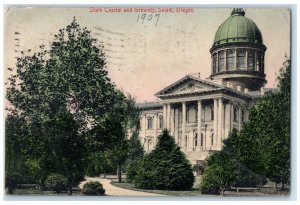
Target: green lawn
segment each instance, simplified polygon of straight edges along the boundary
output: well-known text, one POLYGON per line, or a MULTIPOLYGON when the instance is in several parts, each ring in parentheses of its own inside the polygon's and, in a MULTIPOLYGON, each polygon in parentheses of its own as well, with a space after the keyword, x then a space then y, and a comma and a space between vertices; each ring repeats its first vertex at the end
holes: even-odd
POLYGON ((178 196, 200 196, 201 194, 199 190, 200 189, 194 189, 190 191, 178 191, 160 190, 152 190, 140 189, 135 187, 134 184, 125 182, 120 183, 116 182, 111 182, 111 184, 117 187, 138 191, 153 193, 165 195, 178 196))

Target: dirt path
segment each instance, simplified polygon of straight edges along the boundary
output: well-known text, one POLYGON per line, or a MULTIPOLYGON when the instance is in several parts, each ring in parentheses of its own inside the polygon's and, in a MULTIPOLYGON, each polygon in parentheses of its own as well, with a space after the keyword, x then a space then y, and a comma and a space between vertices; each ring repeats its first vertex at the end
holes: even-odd
POLYGON ((155 193, 142 192, 131 190, 121 188, 114 186, 110 184, 111 179, 105 179, 96 177, 94 178, 86 178, 86 181, 85 181, 80 184, 80 188, 82 188, 83 184, 90 181, 98 181, 103 184, 103 186, 105 190, 105 194, 111 196, 163 196, 165 195, 153 194, 155 193))

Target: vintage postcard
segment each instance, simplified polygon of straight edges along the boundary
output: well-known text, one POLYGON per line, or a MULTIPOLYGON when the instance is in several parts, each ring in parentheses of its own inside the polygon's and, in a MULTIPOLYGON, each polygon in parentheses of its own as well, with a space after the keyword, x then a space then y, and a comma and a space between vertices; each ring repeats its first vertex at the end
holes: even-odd
POLYGON ((129 5, 121 7, 95 5, 87 7, 22 7, 6 6, 4 16, 5 130, 5 190, 7 197, 24 195, 59 196, 73 195, 82 197, 89 196, 123 196, 168 197, 172 196, 207 197, 267 197, 280 196, 288 198, 291 190, 291 59, 291 9, 287 7, 242 8, 238 7, 210 8, 173 6, 129 5))

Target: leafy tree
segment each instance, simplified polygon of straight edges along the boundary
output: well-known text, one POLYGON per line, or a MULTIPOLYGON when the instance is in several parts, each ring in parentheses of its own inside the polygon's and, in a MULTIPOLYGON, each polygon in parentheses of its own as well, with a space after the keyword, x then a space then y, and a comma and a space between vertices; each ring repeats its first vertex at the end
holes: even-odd
POLYGON ((290 182, 290 117, 291 119, 290 107, 291 69, 289 60, 285 62, 285 66, 280 70, 280 74, 278 77, 278 90, 267 94, 259 99, 254 109, 250 112, 249 121, 241 132, 239 138, 249 142, 243 143, 244 147, 243 149, 240 145, 239 152, 239 158, 240 162, 252 171, 258 174, 264 175, 276 183, 282 183, 282 188, 284 188, 284 184, 290 182))
POLYGON ((277 183, 282 183, 282 190, 285 184, 290 182, 290 93, 290 80, 291 71, 289 59, 284 64, 285 65, 280 71, 279 79, 278 90, 267 94, 259 99, 255 107, 251 109, 248 122, 244 126, 240 133, 235 130, 233 130, 229 138, 224 141, 224 146, 220 153, 213 154, 209 160, 208 166, 205 172, 201 185, 201 189, 205 192, 215 192, 221 180, 214 175, 219 175, 223 171, 218 166, 222 168, 224 166, 223 162, 228 160, 213 160, 214 156, 223 155, 227 155, 236 162, 235 170, 236 178, 232 178, 234 186, 251 186, 256 187, 266 183, 266 177, 277 183))
POLYGON ((180 147, 176 144, 174 140, 169 134, 167 130, 164 130, 162 135, 158 136, 158 142, 155 149, 152 152, 145 156, 141 162, 135 181, 137 187, 147 189, 155 189, 178 190, 188 190, 192 188, 194 180, 194 177, 191 164, 186 158, 183 152, 180 151, 180 147))
POLYGON ((231 188, 231 187, 234 183, 237 177, 237 173, 236 172, 237 168, 237 164, 235 160, 231 158, 228 154, 222 151, 215 153, 208 158, 207 163, 207 167, 201 180, 200 187, 200 191, 205 194, 209 193, 210 194, 214 194, 218 193, 223 196, 225 191, 231 188))
MULTIPOLYGON (((31 56, 23 56, 17 59, 16 67, 12 69, 12 74, 7 83, 8 85, 6 96, 11 105, 8 109, 10 113, 14 113, 22 119, 24 124, 19 126, 27 126, 28 130, 28 134, 24 139, 24 147, 19 151, 25 155, 28 160, 25 165, 28 167, 28 172, 37 177, 42 184, 50 173, 61 173, 68 178, 70 186, 75 185, 82 176, 82 166, 85 153, 82 139, 87 139, 87 133, 90 128, 94 128, 100 125, 109 113, 124 113, 119 120, 124 124, 126 117, 126 112, 122 110, 126 106, 125 97, 123 93, 115 89, 107 75, 105 59, 102 46, 97 44, 96 40, 91 37, 90 32, 85 28, 81 28, 74 18, 71 24, 64 28, 59 30, 52 43, 49 50, 46 50, 44 45, 40 45, 40 50, 31 56)), ((5 173, 11 172, 8 165, 5 173)), ((7 149, 12 149, 9 145, 7 149)), ((116 135, 117 138, 122 135, 116 135)), ((105 143, 102 147, 106 147, 105 143)), ((7 160, 11 163, 10 159, 7 160)))
POLYGON ((266 183, 265 175, 266 171, 265 167, 267 156, 263 157, 262 150, 257 139, 253 139, 257 136, 257 131, 255 127, 249 123, 246 123, 239 134, 236 129, 233 129, 228 138, 224 141, 224 145, 222 151, 230 156, 230 158, 236 160, 238 165, 236 168, 237 177, 234 185, 240 187, 256 187, 262 185, 266 183))
POLYGON ((88 140, 91 142, 89 146, 91 147, 92 152, 96 152, 101 151, 107 159, 104 159, 104 163, 108 159, 110 164, 117 167, 117 171, 118 181, 121 182, 122 180, 122 175, 121 170, 129 155, 133 156, 134 152, 132 148, 137 144, 130 144, 130 142, 136 143, 135 139, 129 140, 130 136, 128 136, 128 130, 132 130, 134 133, 138 133, 139 125, 139 109, 136 107, 134 99, 129 95, 124 101, 119 103, 115 105, 115 109, 104 117, 102 121, 90 132, 89 136, 91 140, 88 140))
POLYGON ((136 176, 137 176, 138 170, 140 163, 144 156, 144 149, 139 138, 139 134, 138 131, 135 131, 132 135, 128 142, 129 148, 128 158, 127 162, 126 171, 126 176, 128 181, 132 182, 134 181, 136 176))
POLYGON ((80 181, 84 178, 85 169, 85 165, 86 151, 84 138, 79 134, 79 125, 74 119, 72 113, 66 113, 59 116, 55 119, 48 122, 45 126, 45 131, 44 136, 49 140, 47 144, 48 145, 47 149, 51 155, 45 160, 47 163, 47 169, 49 172, 56 173, 60 174, 64 176, 68 179, 68 183, 69 193, 72 194, 72 187, 78 185, 80 181))
POLYGON ((90 32, 85 28, 81 28, 74 18, 71 24, 59 31, 51 45, 51 49, 47 51, 44 46, 41 46, 41 51, 31 56, 23 56, 17 60, 16 69, 9 82, 10 86, 7 91, 7 97, 15 109, 20 110, 24 114, 32 121, 42 122, 48 119, 52 119, 59 113, 63 113, 70 109, 83 129, 88 124, 93 125, 98 123, 104 114, 110 111, 114 108, 114 104, 124 100, 124 95, 116 90, 108 77, 105 68, 105 58, 102 50, 102 46, 97 44, 96 40, 90 36, 90 32))
POLYGON ((5 127, 5 131, 6 135, 5 140, 5 186, 8 190, 8 194, 12 194, 18 183, 22 182, 27 181, 28 176, 25 164, 27 153, 24 153, 23 150, 26 150, 27 145, 24 143, 26 138, 29 134, 26 124, 24 119, 15 114, 6 116, 5 127))

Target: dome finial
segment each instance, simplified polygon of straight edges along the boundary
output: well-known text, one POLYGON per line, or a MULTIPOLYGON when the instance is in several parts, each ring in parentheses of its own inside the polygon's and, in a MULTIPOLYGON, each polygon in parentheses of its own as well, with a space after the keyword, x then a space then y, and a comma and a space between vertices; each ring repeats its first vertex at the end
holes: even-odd
POLYGON ((245 14, 245 12, 243 8, 234 8, 231 13, 231 15, 240 15, 244 16, 245 14))

